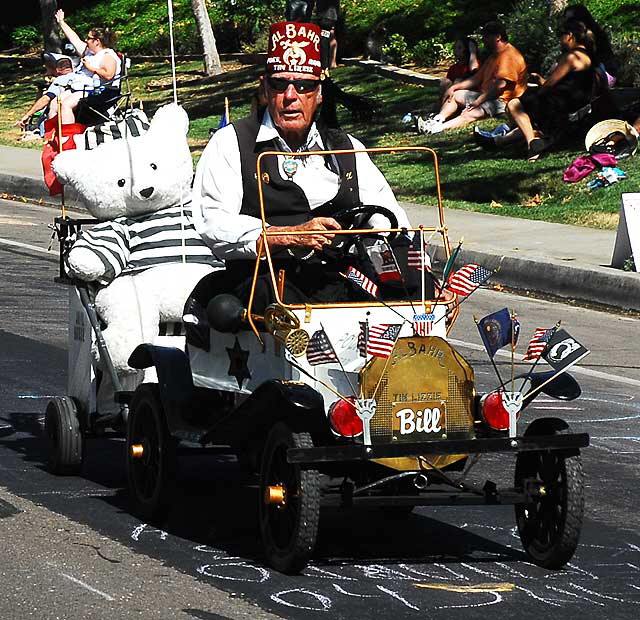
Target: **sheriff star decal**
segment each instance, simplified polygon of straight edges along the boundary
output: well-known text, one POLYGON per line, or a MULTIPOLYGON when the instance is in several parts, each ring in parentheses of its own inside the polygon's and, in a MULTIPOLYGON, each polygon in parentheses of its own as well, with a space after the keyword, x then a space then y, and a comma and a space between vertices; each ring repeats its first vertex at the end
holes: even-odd
POLYGON ((241 347, 236 336, 233 348, 225 347, 229 357, 230 363, 227 375, 235 377, 239 388, 242 389, 242 385, 245 379, 250 379, 251 377, 247 364, 249 356, 249 351, 244 351, 241 347))

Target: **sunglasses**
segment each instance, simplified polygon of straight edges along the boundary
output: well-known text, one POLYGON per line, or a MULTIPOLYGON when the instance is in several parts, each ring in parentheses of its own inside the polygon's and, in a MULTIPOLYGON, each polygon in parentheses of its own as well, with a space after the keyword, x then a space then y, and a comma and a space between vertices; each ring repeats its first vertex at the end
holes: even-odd
POLYGON ((298 94, 309 93, 316 90, 320 84, 320 80, 304 79, 290 79, 271 77, 273 76, 267 76, 267 82, 272 89, 279 93, 284 93, 290 85, 293 85, 298 94))

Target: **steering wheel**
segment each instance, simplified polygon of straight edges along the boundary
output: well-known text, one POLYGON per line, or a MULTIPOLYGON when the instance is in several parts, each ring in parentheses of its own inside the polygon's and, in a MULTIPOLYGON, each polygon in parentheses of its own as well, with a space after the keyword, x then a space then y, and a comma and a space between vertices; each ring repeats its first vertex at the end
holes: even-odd
MULTIPOLYGON (((389 220, 389 228, 398 228, 398 221, 396 215, 388 208, 377 205, 358 205, 356 206, 339 210, 328 216, 334 218, 341 226, 344 230, 363 229, 370 217, 376 214, 380 214, 389 220)), ((350 250, 353 245, 362 246, 362 240, 366 238, 385 240, 390 243, 397 235, 397 232, 391 232, 384 236, 378 233, 359 233, 356 235, 347 236, 343 235, 336 235, 333 242, 329 247, 332 250, 339 250, 344 257, 350 250)))

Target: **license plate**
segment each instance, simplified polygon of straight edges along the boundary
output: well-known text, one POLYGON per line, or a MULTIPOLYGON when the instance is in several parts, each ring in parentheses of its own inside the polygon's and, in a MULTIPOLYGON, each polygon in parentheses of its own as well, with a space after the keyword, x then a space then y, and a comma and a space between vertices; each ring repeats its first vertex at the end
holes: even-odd
POLYGON ((408 402, 392 402, 392 438, 397 441, 416 442, 434 439, 440 439, 446 437, 445 401, 434 401, 408 402))

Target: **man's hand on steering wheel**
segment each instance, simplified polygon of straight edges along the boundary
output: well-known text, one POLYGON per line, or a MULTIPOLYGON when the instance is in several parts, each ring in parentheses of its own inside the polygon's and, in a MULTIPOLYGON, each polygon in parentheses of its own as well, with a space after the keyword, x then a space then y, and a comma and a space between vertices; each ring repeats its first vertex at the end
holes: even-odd
POLYGON ((324 246, 331 244, 335 235, 328 231, 341 229, 340 225, 336 220, 331 217, 316 217, 304 223, 293 226, 269 226, 268 233, 281 232, 306 231, 315 230, 328 232, 319 232, 315 234, 291 235, 292 234, 267 236, 268 243, 271 248, 282 247, 286 247, 293 248, 298 247, 307 248, 311 250, 322 250, 324 246))

